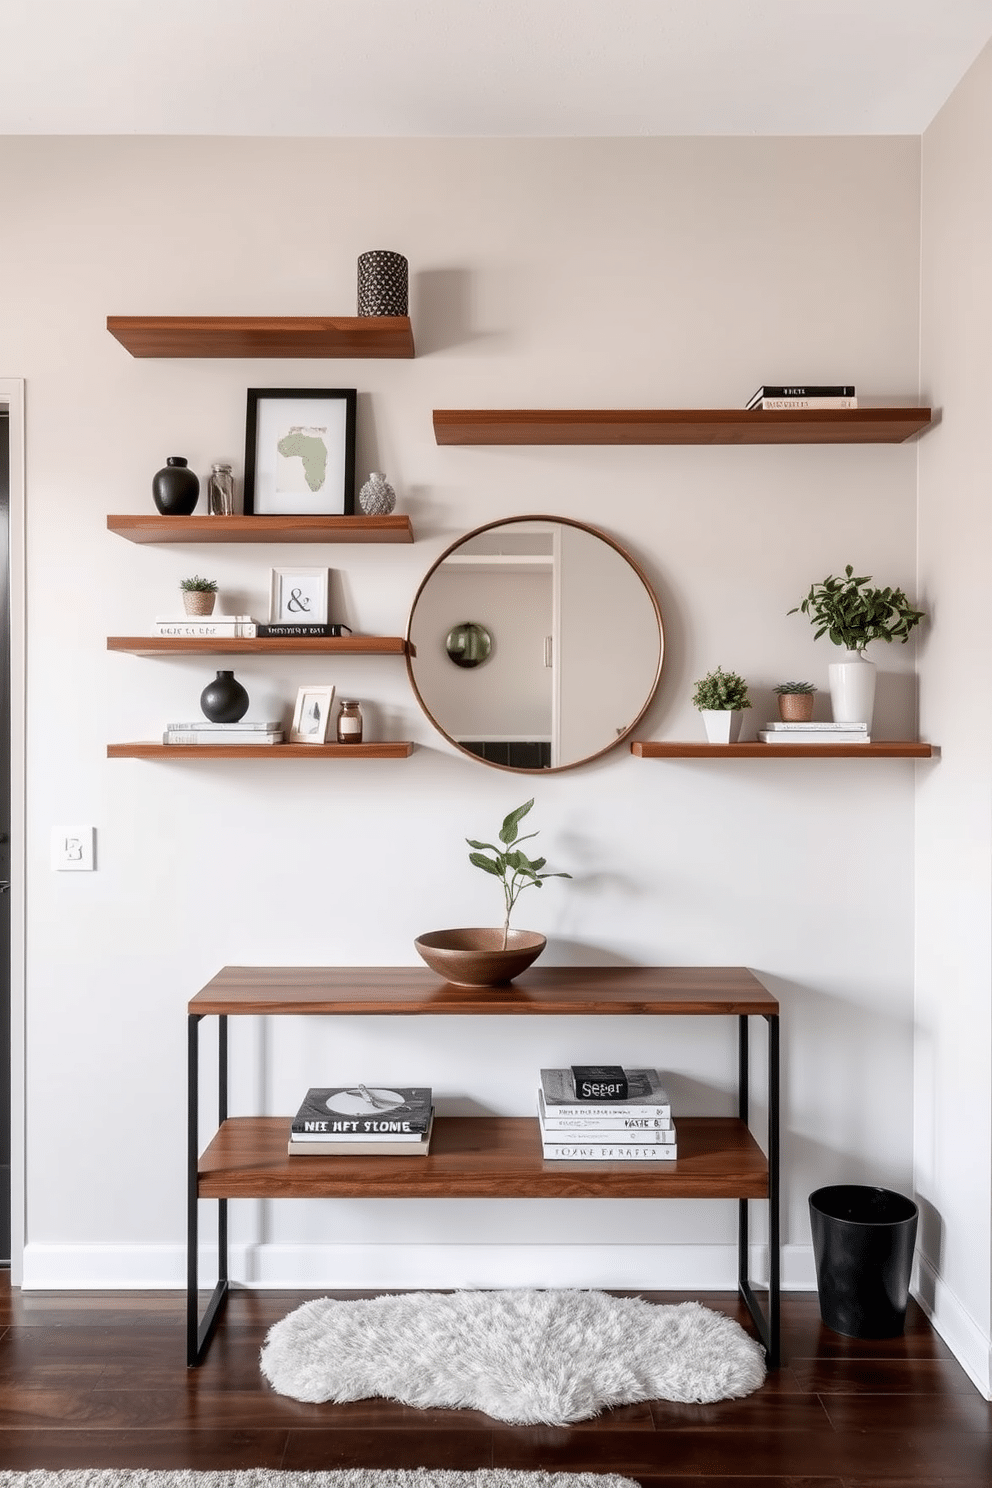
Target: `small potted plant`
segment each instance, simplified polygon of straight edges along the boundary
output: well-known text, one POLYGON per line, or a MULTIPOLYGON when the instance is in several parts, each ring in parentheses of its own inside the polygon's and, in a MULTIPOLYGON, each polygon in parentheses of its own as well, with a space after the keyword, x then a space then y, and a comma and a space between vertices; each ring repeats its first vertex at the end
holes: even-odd
POLYGON ((469 862, 501 881, 504 901, 504 921, 500 928, 453 929, 426 933, 415 940, 415 947, 425 962, 449 981, 462 986, 491 986, 508 982, 536 959, 546 944, 546 938, 537 932, 510 930, 510 916, 520 894, 528 887, 541 888, 545 879, 552 877, 571 878, 569 873, 546 871, 546 858, 531 859, 520 850, 520 843, 538 834, 519 835, 519 824, 534 806, 533 798, 509 813, 504 819, 498 835, 499 845, 466 839, 471 849, 469 862))
POLYGON ((805 613, 816 628, 814 640, 826 634, 834 644, 843 648, 840 661, 828 665, 833 721, 864 723, 870 729, 875 692, 875 664, 866 658, 865 649, 872 641, 881 639, 889 643, 897 639, 905 644, 911 632, 925 616, 925 612, 915 609, 901 588, 871 586, 871 576, 855 576, 852 565, 847 565, 843 577, 829 575, 823 582, 812 584, 805 598, 787 613, 805 613))
POLYGON ((197 616, 208 616, 213 613, 218 587, 217 581, 203 578, 197 575, 181 580, 179 587, 182 594, 185 614, 197 616))
POLYGON ((774 690, 778 697, 779 716, 782 721, 791 722, 806 722, 812 718, 814 703, 814 695, 817 690, 814 684, 806 681, 799 682, 787 682, 777 685, 774 690))
POLYGON ((733 743, 738 739, 743 721, 743 711, 752 707, 746 680, 737 673, 724 671, 719 666, 696 682, 692 700, 695 707, 701 712, 708 741, 712 743, 733 743))

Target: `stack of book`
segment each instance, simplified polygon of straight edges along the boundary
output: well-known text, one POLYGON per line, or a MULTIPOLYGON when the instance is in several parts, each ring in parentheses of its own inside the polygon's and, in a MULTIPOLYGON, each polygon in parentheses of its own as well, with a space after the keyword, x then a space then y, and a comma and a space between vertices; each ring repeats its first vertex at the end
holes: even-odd
POLYGON ((542 1069, 537 1101, 543 1158, 556 1160, 627 1161, 674 1161, 677 1157, 676 1134, 672 1119, 670 1100, 655 1069, 608 1066, 574 1066, 570 1068, 542 1069))
POLYGON ((292 1122, 288 1150, 290 1156, 365 1155, 426 1156, 429 1150, 434 1114, 431 1087, 384 1087, 360 1084, 350 1087, 315 1087, 310 1089, 292 1122))
POLYGON ((853 409, 858 406, 854 385, 761 385, 746 405, 747 410, 774 410, 853 409))
POLYGON ((855 722, 833 722, 811 721, 807 722, 768 722, 758 733, 758 740, 763 743, 780 744, 819 744, 823 743, 844 744, 856 743, 865 744, 871 743, 867 724, 855 722))
POLYGON ((258 628, 250 615, 218 615, 207 616, 155 617, 152 634, 182 638, 226 639, 239 638, 255 638, 258 628))
POLYGON ((236 723, 215 723, 202 718, 191 722, 174 722, 167 724, 163 734, 163 743, 169 745, 275 745, 284 742, 284 730, 281 720, 254 721, 243 719, 236 723))

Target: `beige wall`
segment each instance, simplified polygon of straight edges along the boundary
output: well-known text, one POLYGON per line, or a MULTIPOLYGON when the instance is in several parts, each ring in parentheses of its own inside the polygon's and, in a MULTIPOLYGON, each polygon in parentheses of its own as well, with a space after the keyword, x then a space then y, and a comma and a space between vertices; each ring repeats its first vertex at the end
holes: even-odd
POLYGON ((920 590, 937 618, 920 653, 922 729, 941 743, 941 768, 920 778, 917 845, 917 1017, 915 1180, 920 1199, 924 1290, 940 1327, 983 1388, 990 1394, 992 1143, 992 782, 988 745, 992 711, 985 687, 992 510, 989 500, 989 410, 992 388, 988 351, 992 329, 992 292, 988 272, 992 235, 988 164, 992 141, 992 51, 986 49, 923 138, 922 371, 924 395, 942 410, 940 424, 920 445, 920 590))
MULTIPOLYGON (((356 629, 400 635, 420 577, 456 534, 505 515, 556 512, 601 526, 633 553, 659 594, 666 627, 665 669, 643 736, 702 738, 691 685, 717 664, 745 673, 755 701, 749 732, 771 715, 775 683, 804 676, 825 688, 830 649, 791 608, 813 582, 851 562, 886 583, 916 585, 915 448, 437 448, 430 409, 449 406, 742 406, 762 380, 854 380, 865 400, 915 400, 918 374, 919 143, 913 139, 425 142, 139 139, 0 141, 2 375, 27 379, 28 708, 27 1279, 33 1285, 182 1284, 186 998, 224 963, 413 964, 413 936, 435 926, 497 921, 499 891, 466 863, 465 836, 488 837, 506 812, 533 792, 540 850, 574 876, 522 901, 515 922, 547 933, 551 962, 749 964, 783 1000, 786 1280, 811 1285, 807 1194, 820 1183, 850 1178, 905 1188, 912 1182, 913 776, 937 768, 898 762, 646 762, 622 750, 577 773, 518 779, 456 755, 419 713, 397 658, 351 658, 324 665, 248 657, 236 669, 258 710, 290 707, 300 683, 330 682, 363 700, 368 732, 415 740, 410 760, 367 764, 107 762, 106 741, 154 736, 168 719, 190 715, 211 669, 190 658, 151 660, 106 654, 106 635, 135 633, 172 602, 180 576, 205 569, 240 608, 264 605, 271 565, 331 563, 341 616, 356 629), (360 475, 385 470, 418 537, 410 548, 138 548, 106 533, 107 512, 151 512, 150 478, 168 454, 242 462, 246 386, 357 386, 360 475), (357 253, 383 245, 408 254, 419 357, 411 362, 135 362, 104 330, 107 313, 352 313, 357 253), (97 824, 98 872, 53 875, 48 832, 58 822, 97 824)), ((627 1285, 733 1285, 734 1205, 694 1204, 547 1203, 235 1205, 239 1276, 344 1285, 545 1282, 627 1285)), ((606 1020, 466 1027, 463 1020, 353 1020, 345 1026, 236 1027, 234 1108, 290 1112, 308 1085, 367 1075, 433 1084, 442 1109, 531 1112, 540 1064, 653 1058, 670 1078, 677 1113, 727 1111, 735 1072, 731 1026, 606 1020)), ((917 707, 913 646, 881 648, 877 731, 912 738, 917 707)))

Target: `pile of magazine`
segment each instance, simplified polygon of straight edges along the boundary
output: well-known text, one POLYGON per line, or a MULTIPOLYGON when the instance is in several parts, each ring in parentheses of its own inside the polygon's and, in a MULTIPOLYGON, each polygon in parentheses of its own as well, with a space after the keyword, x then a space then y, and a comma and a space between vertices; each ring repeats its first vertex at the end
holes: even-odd
POLYGON ((538 1106, 543 1158, 574 1161, 674 1161, 678 1154, 670 1101, 657 1070, 616 1066, 573 1066, 569 1068, 542 1069, 538 1106))
POLYGON ((365 1155, 424 1156, 429 1150, 434 1113, 431 1087, 386 1087, 375 1085, 357 1084, 349 1087, 314 1087, 309 1090, 291 1125, 288 1149, 290 1156, 365 1155))

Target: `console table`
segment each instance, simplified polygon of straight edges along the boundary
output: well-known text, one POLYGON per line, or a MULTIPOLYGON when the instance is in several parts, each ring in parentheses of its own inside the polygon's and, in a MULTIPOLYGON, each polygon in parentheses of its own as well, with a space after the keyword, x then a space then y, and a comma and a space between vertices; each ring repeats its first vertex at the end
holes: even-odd
POLYGON ((743 967, 532 967, 509 985, 483 989, 456 988, 425 968, 225 967, 188 1002, 188 1080, 187 1362, 192 1368, 203 1360, 229 1287, 227 1201, 234 1198, 466 1197, 471 1198, 717 1198, 738 1200, 738 1288, 759 1333, 771 1366, 778 1364, 780 1273, 779 1160, 779 1002, 743 967), (688 1016, 737 1018, 738 1030, 737 1117, 675 1117, 679 1157, 670 1163, 544 1161, 537 1117, 436 1117, 429 1156, 415 1160, 388 1156, 289 1157, 286 1150, 291 1116, 228 1116, 228 1017, 243 1016, 688 1016), (208 1015, 218 1018, 218 1128, 202 1155, 199 1151, 199 1024, 208 1015), (764 1151, 749 1127, 749 1025, 752 1017, 764 1019, 767 1032, 767 1131, 764 1151), (202 1320, 199 1313, 198 1201, 217 1199, 218 1277, 202 1320), (764 1311, 748 1276, 748 1202, 755 1198, 768 1204, 768 1284, 764 1311))

